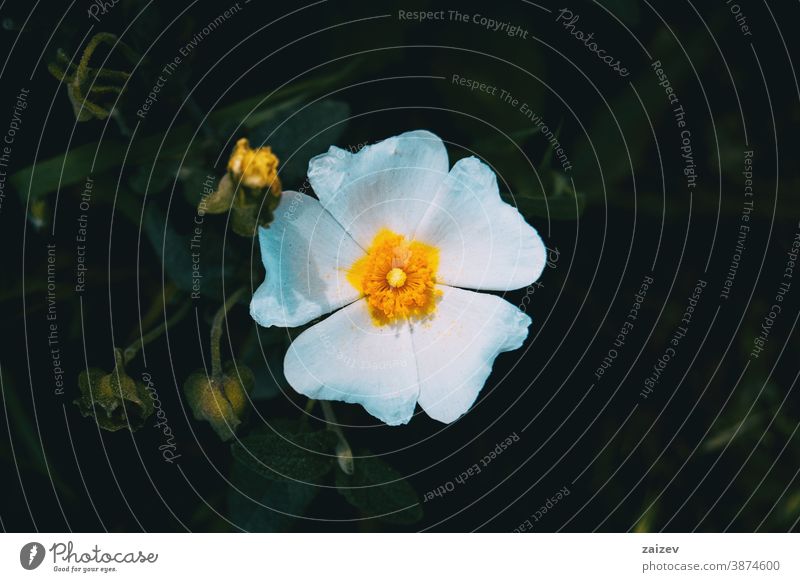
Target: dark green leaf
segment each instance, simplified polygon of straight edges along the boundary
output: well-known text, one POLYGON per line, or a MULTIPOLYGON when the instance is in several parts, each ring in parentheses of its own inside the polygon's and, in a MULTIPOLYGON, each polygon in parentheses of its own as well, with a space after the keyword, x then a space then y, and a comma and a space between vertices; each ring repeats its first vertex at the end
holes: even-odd
POLYGON ((175 180, 179 167, 179 160, 163 159, 159 159, 153 165, 152 161, 144 165, 138 166, 131 176, 128 182, 132 190, 140 194, 154 194, 163 190, 175 180))
POLYGON ((222 249, 226 250, 224 275, 227 279, 233 274, 235 262, 233 258, 230 244, 223 245, 223 240, 209 226, 203 229, 199 244, 192 248, 191 237, 177 233, 171 224, 167 224, 164 214, 156 204, 152 203, 147 206, 144 215, 144 229, 169 278, 183 291, 190 293, 196 291, 205 296, 215 298, 221 296, 223 272, 222 249), (197 253, 200 261, 199 279, 193 279, 193 252, 197 253))
POLYGON ((300 430, 285 430, 289 427, 277 425, 280 434, 269 428, 255 432, 233 445, 232 452, 235 459, 266 478, 274 480, 295 480, 308 483, 318 483, 332 469, 334 461, 332 451, 336 441, 335 435, 328 431, 301 432, 300 430))
POLYGON ((338 470, 336 476, 336 484, 340 492, 348 502, 369 517, 374 517, 386 522, 405 525, 415 523, 422 519, 423 513, 418 496, 408 481, 394 469, 377 457, 355 458, 354 467, 354 474, 349 476, 338 470))
POLYGON ((265 479, 262 475, 241 463, 233 462, 231 469, 231 480, 234 486, 229 490, 228 499, 231 520, 239 527, 249 532, 282 532, 290 529, 295 516, 302 515, 319 492, 319 488, 293 481, 265 479))

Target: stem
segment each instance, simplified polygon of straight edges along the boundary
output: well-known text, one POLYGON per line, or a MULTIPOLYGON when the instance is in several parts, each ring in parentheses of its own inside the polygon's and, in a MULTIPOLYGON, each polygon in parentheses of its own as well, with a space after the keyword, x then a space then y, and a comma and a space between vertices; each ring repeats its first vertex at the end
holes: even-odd
POLYGON ((147 311, 140 319, 138 330, 133 330, 130 335, 129 343, 133 342, 136 338, 142 336, 145 329, 153 325, 164 311, 164 307, 172 298, 177 289, 172 283, 168 283, 161 294, 158 295, 151 303, 147 311))
POLYGON ((172 317, 136 340, 127 347, 124 351, 124 364, 128 364, 138 353, 141 347, 160 337, 169 326, 174 325, 178 322, 185 316, 189 309, 190 303, 185 303, 172 317))
POLYGON ((352 475, 354 471, 354 462, 351 448, 343 433, 334 413, 332 405, 329 401, 324 400, 320 401, 324 416, 328 424, 327 429, 336 434, 338 441, 336 448, 337 461, 342 471, 348 475, 352 475))
POLYGON ((220 342, 222 334, 222 324, 227 313, 246 289, 243 287, 238 290, 229 296, 227 300, 215 314, 211 329, 210 340, 212 371, 211 378, 217 380, 221 378, 222 367, 221 362, 221 353, 220 342))

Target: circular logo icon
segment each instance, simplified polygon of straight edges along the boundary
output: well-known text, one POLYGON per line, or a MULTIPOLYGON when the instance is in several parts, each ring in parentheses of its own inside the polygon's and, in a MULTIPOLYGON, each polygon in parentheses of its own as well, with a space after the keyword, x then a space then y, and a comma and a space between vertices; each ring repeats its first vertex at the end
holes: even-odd
POLYGON ((23 546, 20 552, 20 562, 23 568, 27 570, 32 570, 40 566, 44 559, 46 554, 44 546, 37 542, 30 542, 23 546))

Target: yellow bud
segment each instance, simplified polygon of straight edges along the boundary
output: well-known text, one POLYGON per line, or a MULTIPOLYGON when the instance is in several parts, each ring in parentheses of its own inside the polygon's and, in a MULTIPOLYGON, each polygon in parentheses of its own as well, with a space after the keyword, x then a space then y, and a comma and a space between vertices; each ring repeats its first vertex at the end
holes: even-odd
POLYGON ((253 390, 255 383, 255 378, 252 371, 246 366, 229 361, 226 363, 223 378, 223 392, 225 396, 230 403, 233 411, 239 417, 243 416, 249 399, 248 394, 253 390))
POLYGON ((279 160, 268 146, 254 149, 250 147, 249 140, 241 137, 237 142, 228 164, 228 170, 235 184, 240 184, 250 189, 259 190, 269 188, 274 196, 279 196, 281 192, 281 184, 277 174, 279 160))
POLYGON ((227 441, 233 437, 246 411, 249 399, 247 395, 254 388, 254 377, 249 368, 240 364, 234 366, 233 362, 227 362, 221 378, 210 378, 204 370, 198 370, 190 375, 184 385, 184 392, 195 419, 207 421, 222 440, 227 441))

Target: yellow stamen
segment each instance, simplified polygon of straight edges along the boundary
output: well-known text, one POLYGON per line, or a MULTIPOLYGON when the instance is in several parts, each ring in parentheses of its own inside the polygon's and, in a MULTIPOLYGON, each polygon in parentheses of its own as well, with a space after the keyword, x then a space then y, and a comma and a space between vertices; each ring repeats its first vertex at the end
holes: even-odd
POLYGON ((383 228, 375 237, 366 254, 352 265, 347 274, 349 282, 366 297, 374 323, 378 325, 385 325, 404 319, 419 319, 435 311, 436 298, 441 294, 435 287, 439 256, 438 248, 416 241, 407 241, 404 236, 383 228))

